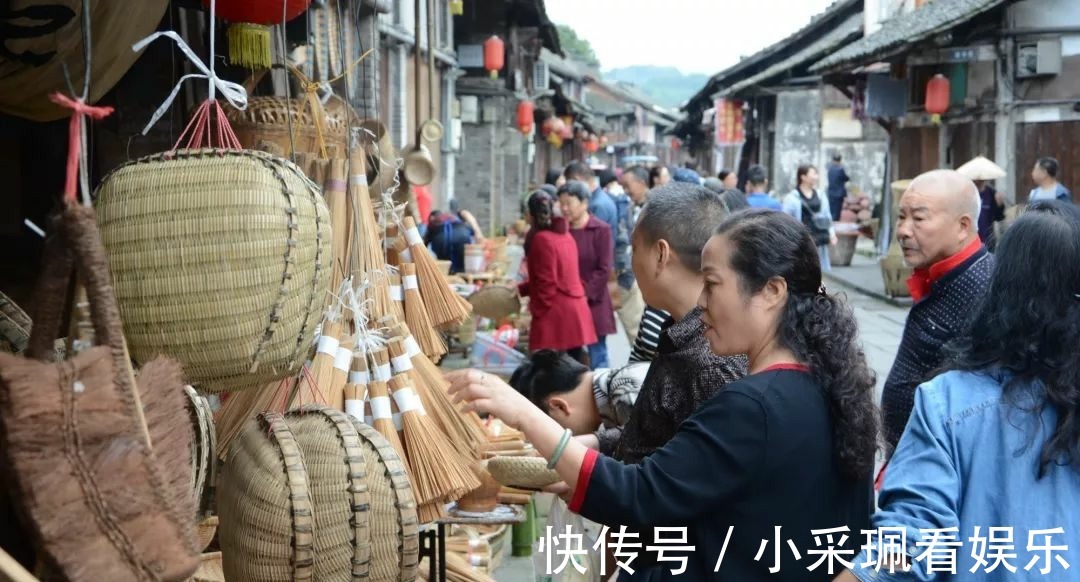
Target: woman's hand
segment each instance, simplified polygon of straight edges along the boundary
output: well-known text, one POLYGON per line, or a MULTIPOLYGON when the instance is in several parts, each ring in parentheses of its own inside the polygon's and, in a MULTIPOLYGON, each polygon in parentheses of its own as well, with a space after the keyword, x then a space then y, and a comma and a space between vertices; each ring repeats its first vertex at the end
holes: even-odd
POLYGON ((474 369, 465 369, 444 375, 451 385, 449 391, 454 403, 466 402, 466 409, 493 415, 515 430, 522 430, 523 421, 529 414, 542 413, 524 396, 496 376, 474 369))
POLYGON ((830 237, 830 245, 835 247, 838 243, 838 238, 836 234, 832 234, 830 237))

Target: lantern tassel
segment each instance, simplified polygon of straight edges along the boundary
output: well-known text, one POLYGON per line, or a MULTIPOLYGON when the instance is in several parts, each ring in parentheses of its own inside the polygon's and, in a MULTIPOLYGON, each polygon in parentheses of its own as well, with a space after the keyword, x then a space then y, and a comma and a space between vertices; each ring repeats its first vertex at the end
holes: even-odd
POLYGON ((237 23, 230 26, 228 31, 229 47, 229 58, 231 64, 244 67, 253 70, 270 68, 272 63, 271 48, 271 27, 248 23, 237 23))

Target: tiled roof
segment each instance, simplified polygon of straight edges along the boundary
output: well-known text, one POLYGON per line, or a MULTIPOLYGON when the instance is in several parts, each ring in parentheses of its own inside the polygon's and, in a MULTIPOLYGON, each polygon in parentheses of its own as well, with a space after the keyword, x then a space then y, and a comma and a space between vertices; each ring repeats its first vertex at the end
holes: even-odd
POLYGON ((906 47, 953 27, 1012 0, 933 0, 922 7, 889 20, 880 30, 849 45, 816 63, 810 69, 815 72, 832 72, 843 68, 862 65, 889 57, 903 51, 906 47))

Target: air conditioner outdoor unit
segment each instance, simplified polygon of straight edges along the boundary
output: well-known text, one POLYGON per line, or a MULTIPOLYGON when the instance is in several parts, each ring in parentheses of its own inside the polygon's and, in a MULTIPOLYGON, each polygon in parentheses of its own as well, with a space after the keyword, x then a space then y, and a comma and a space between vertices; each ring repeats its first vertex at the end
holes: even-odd
POLYGON ((533 76, 532 80, 533 84, 533 91, 538 92, 548 89, 550 81, 550 71, 547 63, 538 61, 534 64, 533 71, 533 76))
POLYGON ((1016 78, 1020 79, 1037 77, 1059 75, 1062 70, 1062 47, 1060 39, 1020 41, 1016 46, 1017 57, 1016 68, 1016 78))

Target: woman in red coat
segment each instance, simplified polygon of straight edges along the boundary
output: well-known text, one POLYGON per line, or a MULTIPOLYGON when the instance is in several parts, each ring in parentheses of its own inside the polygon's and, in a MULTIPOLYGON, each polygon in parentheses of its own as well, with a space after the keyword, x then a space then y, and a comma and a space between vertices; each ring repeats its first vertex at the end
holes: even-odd
POLYGON ((528 200, 528 210, 532 223, 525 245, 528 279, 519 285, 520 295, 530 297, 529 306, 532 317, 529 339, 530 350, 550 349, 568 352, 575 359, 588 363, 585 347, 596 342, 596 335, 584 288, 580 278, 576 243, 569 233, 569 226, 565 218, 554 216, 554 198, 542 190, 533 193, 528 200))

